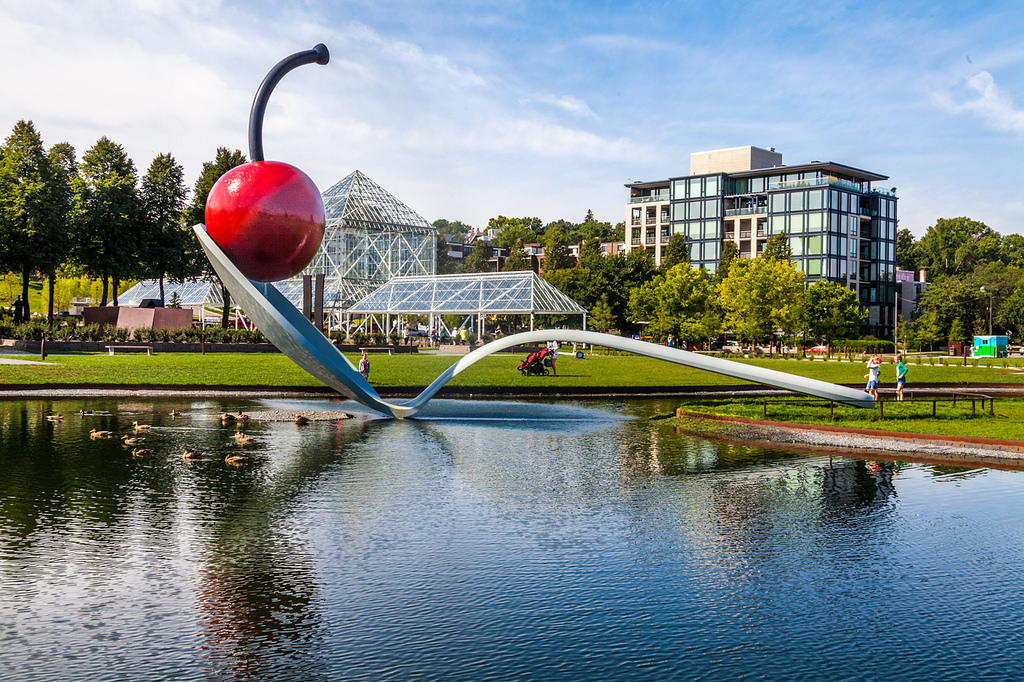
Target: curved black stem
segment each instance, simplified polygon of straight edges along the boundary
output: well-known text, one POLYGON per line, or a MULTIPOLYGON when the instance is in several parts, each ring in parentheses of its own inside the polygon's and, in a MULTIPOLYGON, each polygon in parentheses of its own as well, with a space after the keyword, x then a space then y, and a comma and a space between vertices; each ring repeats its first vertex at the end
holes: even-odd
POLYGON ((287 57, 274 66, 264 79, 256 93, 250 114, 249 125, 249 148, 251 161, 264 161, 262 137, 263 122, 266 106, 271 93, 283 76, 293 69, 306 64, 313 63, 324 65, 328 63, 330 57, 328 49, 323 43, 317 45, 312 49, 296 53, 287 57))

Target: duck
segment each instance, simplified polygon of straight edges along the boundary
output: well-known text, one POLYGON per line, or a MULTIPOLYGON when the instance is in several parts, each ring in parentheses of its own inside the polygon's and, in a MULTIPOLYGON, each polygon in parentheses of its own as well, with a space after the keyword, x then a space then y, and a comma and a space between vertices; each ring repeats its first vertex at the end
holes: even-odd
POLYGON ((54 415, 49 415, 45 418, 51 422, 61 422, 65 420, 62 414, 56 414, 54 415))
POLYGON ((228 455, 225 459, 225 463, 229 465, 236 466, 244 465, 249 462, 249 458, 245 456, 241 455, 228 455))
POLYGON ((141 458, 146 456, 152 454, 153 450, 151 449, 140 448, 136 448, 132 450, 132 456, 137 458, 141 458))
POLYGON ((172 418, 174 418, 178 416, 180 416, 181 412, 175 409, 172 409, 169 414, 172 418))
POLYGON ((235 415, 228 413, 224 413, 221 417, 222 423, 230 423, 234 422, 238 419, 235 415))
POLYGON ((133 431, 137 433, 137 432, 146 430, 150 429, 151 425, 147 424, 140 424, 136 421, 133 421, 133 431))
POLYGON ((306 417, 300 414, 295 417, 294 421, 296 425, 304 425, 308 424, 310 420, 306 417))
POLYGON ((196 451, 189 451, 185 450, 181 458, 185 461, 192 461, 202 459, 203 453, 196 451))
POLYGON ((249 415, 243 413, 243 412, 239 411, 236 416, 237 421, 244 423, 248 422, 250 419, 249 415))
POLYGON ((79 413, 82 417, 86 416, 91 415, 93 414, 93 410, 81 409, 80 408, 79 413))
POLYGON ((121 437, 122 441, 125 446, 132 446, 140 444, 145 440, 145 438, 128 436, 126 435, 121 437))
POLYGON ((238 433, 240 434, 236 434, 236 439, 239 445, 244 445, 251 444, 256 442, 256 437, 248 436, 242 433, 238 433))
POLYGON ((90 438, 95 439, 106 439, 111 438, 113 435, 112 431, 91 429, 90 434, 90 438))

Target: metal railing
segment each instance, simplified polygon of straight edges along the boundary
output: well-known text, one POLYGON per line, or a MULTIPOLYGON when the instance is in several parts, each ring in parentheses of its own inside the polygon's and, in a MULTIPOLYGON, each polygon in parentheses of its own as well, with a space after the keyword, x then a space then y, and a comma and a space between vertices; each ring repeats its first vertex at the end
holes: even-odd
MULTIPOLYGON (((890 400, 891 407, 908 403, 931 403, 932 407, 931 417, 937 417, 937 407, 939 403, 951 403, 952 407, 956 407, 959 402, 963 404, 969 401, 971 405, 971 416, 976 416, 980 401, 980 410, 984 410, 987 401, 990 416, 994 416, 994 397, 986 394, 970 393, 934 393, 929 397, 916 398, 914 393, 927 394, 923 391, 907 391, 903 400, 890 400)), ((768 404, 805 405, 821 405, 828 404, 830 409, 830 418, 834 420, 835 401, 820 399, 804 399, 770 398, 766 397, 762 399, 763 405, 763 417, 768 418, 768 404)), ((879 409, 879 419, 885 419, 885 400, 880 397, 876 402, 879 409)))

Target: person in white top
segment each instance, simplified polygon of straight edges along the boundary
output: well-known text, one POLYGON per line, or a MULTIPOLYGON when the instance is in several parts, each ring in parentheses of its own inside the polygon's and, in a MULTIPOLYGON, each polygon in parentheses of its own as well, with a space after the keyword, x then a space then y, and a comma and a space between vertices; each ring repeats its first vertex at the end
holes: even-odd
POLYGON ((557 341, 551 341, 546 345, 549 352, 550 364, 553 376, 557 376, 556 363, 559 345, 557 341))

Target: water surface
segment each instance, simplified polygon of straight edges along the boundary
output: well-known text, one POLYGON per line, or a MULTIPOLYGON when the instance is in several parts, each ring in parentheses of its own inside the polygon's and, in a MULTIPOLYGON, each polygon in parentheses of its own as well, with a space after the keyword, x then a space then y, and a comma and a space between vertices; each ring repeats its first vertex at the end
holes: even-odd
POLYGON ((672 402, 485 403, 480 419, 465 419, 466 403, 440 401, 424 421, 388 421, 364 413, 341 423, 250 423, 244 430, 258 438, 246 467, 229 467, 223 458, 240 450, 218 416, 228 410, 358 408, 331 401, 66 401, 0 402, 0 678, 22 680, 477 679, 1013 679, 1024 652, 1021 597, 1024 584, 1024 473, 818 456, 718 443, 676 434, 669 421, 647 419, 673 410, 672 402), (137 459, 117 440, 90 440, 90 428, 126 434, 134 420, 152 425, 144 445, 155 452, 137 459), (208 458, 189 464, 180 458, 184 449, 204 450, 208 458), (60 424, 44 418, 59 411, 67 416, 60 424))

